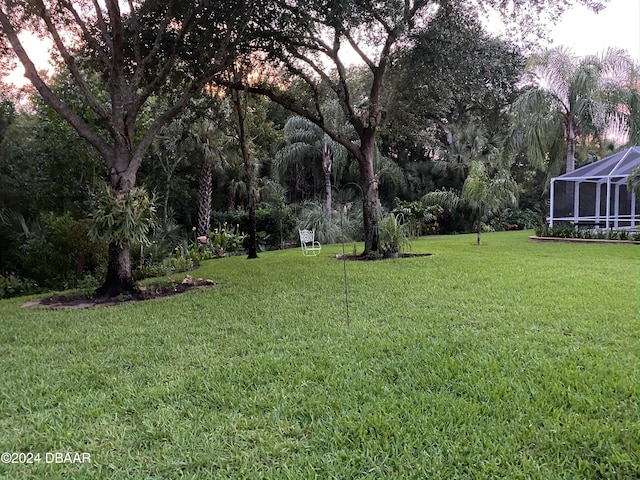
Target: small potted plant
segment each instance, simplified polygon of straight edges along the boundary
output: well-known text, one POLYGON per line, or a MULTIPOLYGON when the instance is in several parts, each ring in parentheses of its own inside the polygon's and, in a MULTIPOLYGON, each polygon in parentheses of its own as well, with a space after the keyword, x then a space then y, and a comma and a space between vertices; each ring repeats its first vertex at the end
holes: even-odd
POLYGON ((379 225, 380 239, 383 251, 384 258, 397 258, 403 249, 409 246, 408 233, 408 224, 403 222, 401 214, 396 215, 390 214, 386 214, 381 220, 379 225))

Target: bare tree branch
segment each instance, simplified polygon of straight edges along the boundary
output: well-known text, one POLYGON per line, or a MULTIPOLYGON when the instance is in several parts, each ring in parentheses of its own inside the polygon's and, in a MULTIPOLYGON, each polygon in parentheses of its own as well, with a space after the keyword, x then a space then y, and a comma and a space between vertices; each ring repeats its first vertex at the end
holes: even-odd
POLYGON ((37 0, 37 4, 40 11, 40 16, 45 23, 53 39, 55 44, 72 76, 85 97, 88 105, 98 116, 104 119, 108 118, 109 114, 105 108, 99 103, 89 87, 80 71, 73 55, 70 53, 62 39, 58 30, 42 0, 37 0))

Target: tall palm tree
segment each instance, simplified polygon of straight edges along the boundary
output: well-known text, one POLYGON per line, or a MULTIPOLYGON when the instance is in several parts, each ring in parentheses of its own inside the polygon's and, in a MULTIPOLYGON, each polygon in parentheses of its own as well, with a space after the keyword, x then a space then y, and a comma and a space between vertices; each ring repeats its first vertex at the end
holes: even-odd
POLYGON ((213 184, 213 175, 214 169, 223 170, 229 151, 229 146, 233 143, 230 136, 225 133, 218 122, 205 118, 192 125, 191 134, 197 149, 201 156, 201 173, 199 179, 199 193, 197 223, 197 236, 206 235, 210 229, 211 207, 213 184))
POLYGON ((284 128, 285 144, 276 154, 274 169, 277 176, 282 174, 290 166, 307 161, 320 165, 322 169, 326 200, 326 208, 328 212, 332 212, 332 176, 334 180, 337 173, 341 171, 347 159, 347 152, 346 148, 332 139, 319 127, 304 117, 292 116, 285 124, 284 128))
POLYGON ((628 186, 629 190, 633 190, 637 196, 640 196, 640 166, 633 169, 628 178, 628 186))
POLYGON ((517 184, 506 171, 502 171, 490 178, 486 166, 480 161, 473 161, 469 173, 460 192, 449 190, 441 190, 428 193, 422 197, 422 202, 429 206, 437 204, 452 210, 463 208, 470 210, 474 219, 474 224, 477 234, 477 245, 481 245, 481 239, 482 223, 489 220, 503 209, 509 207, 513 207, 517 205, 518 188, 517 184))
POLYGON ((640 64, 636 64, 630 73, 627 85, 627 101, 625 102, 628 108, 627 122, 628 140, 627 146, 632 147, 630 146, 640 145, 640 64))
MULTIPOLYGON (((218 188, 227 193, 228 210, 233 210, 238 209, 243 210, 247 207, 248 191, 246 170, 243 159, 236 147, 230 150, 226 156, 223 164, 219 165, 220 169, 220 175, 218 178, 218 188)), ((251 167, 253 176, 258 180, 263 163, 257 159, 252 158, 251 167)))
POLYGON ((611 115, 619 111, 621 74, 629 71, 633 64, 625 51, 609 49, 601 56, 576 57, 564 48, 553 48, 530 58, 526 67, 524 79, 529 85, 518 98, 514 105, 519 124, 513 138, 517 146, 525 149, 530 160, 534 165, 545 166, 548 160, 551 175, 559 173, 559 160, 564 156, 566 173, 575 170, 575 155, 577 142, 591 136, 603 138, 611 115))

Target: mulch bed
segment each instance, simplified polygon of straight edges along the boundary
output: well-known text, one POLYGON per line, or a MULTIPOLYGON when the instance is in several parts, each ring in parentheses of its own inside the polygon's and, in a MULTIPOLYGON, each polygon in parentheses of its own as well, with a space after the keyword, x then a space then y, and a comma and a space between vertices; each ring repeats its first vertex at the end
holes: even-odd
POLYGON ((172 283, 154 284, 141 286, 139 291, 130 294, 113 297, 88 298, 86 295, 81 293, 66 295, 46 297, 28 302, 22 305, 22 307, 38 307, 52 310, 67 309, 81 309, 95 307, 104 307, 115 306, 131 302, 145 301, 177 295, 193 290, 215 285, 212 280, 200 278, 194 281, 188 281, 184 283, 172 283))
MULTIPOLYGON (((346 260, 351 261, 374 261, 394 259, 395 258, 389 258, 382 256, 374 256, 352 255, 346 255, 346 260)), ((434 255, 430 253, 403 253, 398 255, 396 259, 401 258, 407 258, 426 257, 434 255)), ((341 260, 344 258, 342 254, 337 254, 335 258, 341 260)))

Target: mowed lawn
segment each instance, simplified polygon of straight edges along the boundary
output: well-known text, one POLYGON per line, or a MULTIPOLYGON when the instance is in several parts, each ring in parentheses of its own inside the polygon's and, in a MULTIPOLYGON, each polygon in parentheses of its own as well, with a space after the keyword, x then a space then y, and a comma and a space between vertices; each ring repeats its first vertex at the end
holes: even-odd
POLYGON ((298 249, 263 253, 257 261, 236 257, 207 262, 191 275, 215 279, 217 286, 167 299, 108 308, 70 311, 49 311, 20 307, 25 298, 0 301, 0 451, 41 454, 40 464, 0 464, 0 478, 197 479, 382 479, 639 479, 639 319, 640 245, 530 243, 527 231, 483 234, 484 246, 476 247, 474 234, 413 240, 412 251, 433 253, 428 257, 372 262, 347 262, 351 324, 346 325, 342 261, 334 259, 341 245, 324 246, 320 258, 304 258, 298 249), (90 453, 91 463, 46 463, 46 452, 90 453))

